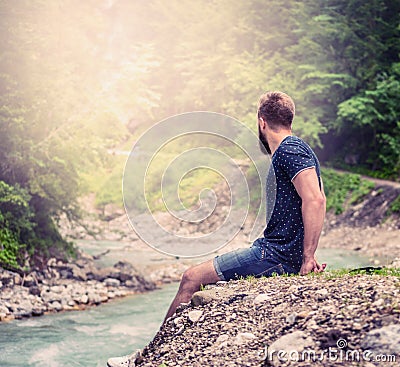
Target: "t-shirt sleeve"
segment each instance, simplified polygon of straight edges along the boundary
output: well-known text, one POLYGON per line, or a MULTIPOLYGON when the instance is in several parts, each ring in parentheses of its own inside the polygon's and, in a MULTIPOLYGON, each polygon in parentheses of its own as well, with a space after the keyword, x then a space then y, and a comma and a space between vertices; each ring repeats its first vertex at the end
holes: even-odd
POLYGON ((292 180, 302 171, 309 168, 316 167, 315 159, 312 153, 305 147, 300 144, 296 143, 287 143, 281 147, 277 158, 277 162, 279 166, 283 171, 287 173, 291 180, 292 180))

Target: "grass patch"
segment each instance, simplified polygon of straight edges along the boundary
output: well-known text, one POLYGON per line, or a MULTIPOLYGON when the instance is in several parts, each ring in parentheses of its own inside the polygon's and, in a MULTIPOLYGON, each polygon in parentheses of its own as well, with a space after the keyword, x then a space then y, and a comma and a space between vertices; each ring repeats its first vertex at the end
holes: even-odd
POLYGON ((375 185, 373 182, 361 178, 360 174, 346 173, 338 173, 332 169, 322 168, 322 174, 327 201, 327 211, 333 210, 335 214, 340 214, 345 211, 347 205, 356 204, 364 197, 370 193, 374 189, 375 185))
POLYGON ((367 268, 365 269, 363 268, 351 270, 353 269, 344 268, 335 270, 327 271, 320 273, 311 273, 307 276, 321 276, 325 277, 329 279, 335 278, 339 278, 350 275, 352 276, 363 275, 370 275, 389 276, 393 276, 400 277, 400 268, 388 268, 384 267, 380 268, 367 268))
POLYGON ((101 208, 108 204, 114 204, 123 208, 122 189, 122 176, 124 167, 127 157, 125 156, 109 156, 109 162, 106 167, 100 167, 95 171, 89 173, 81 174, 83 189, 84 192, 89 193, 96 193, 96 201, 95 203, 97 207, 101 208))
POLYGON ((390 205, 388 212, 389 215, 395 213, 400 214, 400 196, 397 196, 397 197, 390 205))

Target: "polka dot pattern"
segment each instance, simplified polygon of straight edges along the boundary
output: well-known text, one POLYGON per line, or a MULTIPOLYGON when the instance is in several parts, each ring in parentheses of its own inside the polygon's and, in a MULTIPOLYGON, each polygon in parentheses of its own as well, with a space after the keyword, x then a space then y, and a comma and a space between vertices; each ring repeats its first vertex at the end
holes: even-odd
POLYGON ((302 219, 301 204, 301 199, 296 190, 292 182, 296 175, 308 168, 315 167, 319 179, 320 181, 320 166, 317 157, 311 148, 302 140, 295 136, 289 136, 283 140, 278 148, 272 156, 272 164, 270 169, 274 169, 276 180, 276 192, 275 205, 271 205, 274 198, 269 197, 268 193, 273 192, 273 174, 268 175, 267 180, 267 210, 272 210, 272 214, 264 232, 264 238, 260 239, 266 246, 272 257, 278 259, 284 264, 290 264, 295 268, 300 269, 302 260, 303 250, 304 228, 302 219))

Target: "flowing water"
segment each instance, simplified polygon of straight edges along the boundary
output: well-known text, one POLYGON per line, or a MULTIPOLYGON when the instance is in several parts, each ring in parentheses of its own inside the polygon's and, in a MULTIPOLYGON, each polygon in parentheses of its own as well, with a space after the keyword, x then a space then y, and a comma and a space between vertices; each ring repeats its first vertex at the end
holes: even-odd
POLYGON ((127 354, 146 345, 156 333, 167 310, 168 305, 176 291, 177 283, 149 293, 131 296, 82 311, 61 313, 0 324, 0 367, 44 366, 49 367, 106 366, 106 362, 109 357, 127 354))
MULTIPOLYGON (((111 356, 117 356, 131 353, 135 349, 144 347, 156 333, 178 286, 177 284, 172 284, 152 292, 130 296, 79 312, 67 312, 5 323, 0 323, 0 367, 23 367, 27 366, 44 367, 106 366, 106 360, 111 356)), ((357 253, 334 249, 322 249, 318 251, 321 261, 328 262, 329 268, 333 269, 343 267, 359 267, 369 265, 368 259, 360 257, 357 253)), ((95 253, 106 248, 114 249, 101 260, 108 265, 121 258, 129 260, 122 246, 115 243, 92 243, 84 246, 86 251, 90 249, 95 253)), ((158 259, 162 255, 155 253, 150 261, 158 259)), ((136 256, 136 262, 140 262, 136 256)))

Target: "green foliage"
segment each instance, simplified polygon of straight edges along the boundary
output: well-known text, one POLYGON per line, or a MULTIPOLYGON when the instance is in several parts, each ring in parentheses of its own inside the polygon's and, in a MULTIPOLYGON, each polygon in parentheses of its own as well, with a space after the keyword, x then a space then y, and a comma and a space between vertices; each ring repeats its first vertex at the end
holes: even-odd
POLYGON ((369 193, 375 186, 373 182, 362 179, 360 175, 347 173, 339 173, 331 169, 322 169, 322 175, 327 201, 327 211, 332 210, 337 214, 343 213, 346 205, 356 203, 363 197, 369 193))
POLYGON ((14 187, 8 185, 4 182, 0 180, 0 266, 12 269, 19 269, 23 264, 24 258, 23 256, 27 246, 23 242, 29 239, 34 227, 32 220, 33 214, 29 205, 30 197, 26 191, 18 186, 14 187))
POLYGON ((40 211, 40 199, 31 196, 26 189, 22 188, 19 185, 11 186, 0 180, 0 266, 10 269, 28 271, 31 266, 41 266, 43 261, 50 256, 65 257, 75 255, 74 247, 70 244, 62 240, 53 221, 44 210, 40 211))
POLYGON ((399 118, 400 110, 400 99, 398 91, 400 90, 400 63, 397 63, 392 66, 390 75, 384 73, 377 77, 375 89, 367 90, 341 103, 338 107, 338 117, 336 123, 339 132, 346 136, 353 134, 359 134, 360 138, 357 145, 357 149, 361 149, 361 153, 368 151, 364 158, 366 163, 374 170, 379 167, 380 171, 385 173, 385 176, 394 178, 398 176, 400 172, 400 122, 399 118))
MULTIPOLYGON (((19 261, 21 250, 23 250, 25 246, 20 245, 12 232, 7 228, 0 228, 0 266, 9 269, 20 269, 19 261)), ((0 221, 3 221, 3 219, 0 214, 0 221)))
POLYGON ((391 204, 389 210, 389 214, 394 213, 400 214, 400 196, 398 196, 391 204))
POLYGON ((245 280, 250 283, 253 284, 255 282, 256 282, 257 277, 256 279, 256 277, 252 275, 247 275, 249 276, 246 276, 245 280))

